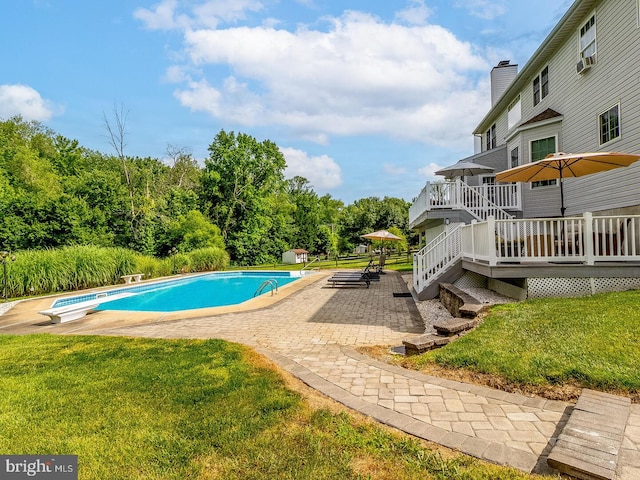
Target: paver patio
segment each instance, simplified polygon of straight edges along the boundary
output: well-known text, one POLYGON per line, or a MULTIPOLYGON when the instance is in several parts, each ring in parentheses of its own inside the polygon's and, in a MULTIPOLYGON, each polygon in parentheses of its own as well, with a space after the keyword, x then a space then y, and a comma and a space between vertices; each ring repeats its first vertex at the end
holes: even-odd
MULTIPOLYGON (((183 318, 178 315, 153 317, 120 312, 98 312, 72 324, 50 325, 43 316, 31 315, 27 301, 0 317, 0 333, 58 333, 118 335, 165 338, 219 338, 244 344, 256 349, 320 392, 379 421, 414 435, 498 464, 510 465, 525 471, 548 472, 546 458, 573 407, 568 403, 512 394, 489 388, 437 378, 385 364, 358 353, 354 347, 366 345, 401 345, 402 339, 423 333, 424 324, 412 297, 393 297, 394 292, 407 292, 407 286, 399 274, 390 271, 368 288, 330 288, 324 275, 319 281, 310 282, 279 301, 260 309, 183 318)), ((618 478, 622 480, 640 478, 640 405, 633 405, 619 459, 618 478)))

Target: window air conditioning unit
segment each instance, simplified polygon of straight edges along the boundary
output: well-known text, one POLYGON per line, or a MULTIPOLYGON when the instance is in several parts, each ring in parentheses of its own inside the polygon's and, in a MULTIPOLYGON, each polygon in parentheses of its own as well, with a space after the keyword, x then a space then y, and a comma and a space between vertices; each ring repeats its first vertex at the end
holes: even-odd
POLYGON ((593 55, 586 57, 581 58, 581 60, 577 63, 576 68, 577 73, 580 74, 587 70, 588 69, 596 63, 596 57, 594 53, 593 55))

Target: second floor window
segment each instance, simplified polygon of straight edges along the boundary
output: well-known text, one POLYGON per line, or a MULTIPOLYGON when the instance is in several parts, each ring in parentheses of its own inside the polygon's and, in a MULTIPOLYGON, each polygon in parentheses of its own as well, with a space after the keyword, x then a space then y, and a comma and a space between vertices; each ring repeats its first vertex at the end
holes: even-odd
POLYGON ((542 70, 540 74, 535 77, 533 81, 533 100, 534 106, 540 103, 540 101, 548 95, 549 91, 549 70, 548 66, 542 70))
POLYGON ((604 144, 620 136, 619 106, 618 104, 606 111, 599 116, 600 138, 600 145, 604 144))
POLYGON ((548 95, 549 91, 548 66, 547 65, 542 71, 540 75, 541 83, 541 98, 543 99, 548 95))
POLYGON ((496 128, 496 124, 493 124, 491 128, 486 132, 486 150, 489 150, 496 147, 497 145, 496 128))
POLYGON ((508 110, 508 128, 511 129, 520 122, 521 118, 521 100, 519 94, 516 99, 509 105, 508 110))
POLYGON ((580 29, 580 36, 579 45, 581 58, 592 57, 596 52, 596 19, 594 13, 590 18, 580 29))

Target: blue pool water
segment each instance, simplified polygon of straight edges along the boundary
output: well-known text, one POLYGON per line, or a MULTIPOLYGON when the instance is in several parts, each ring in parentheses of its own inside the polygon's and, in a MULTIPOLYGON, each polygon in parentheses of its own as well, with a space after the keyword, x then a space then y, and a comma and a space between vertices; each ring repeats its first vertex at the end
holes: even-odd
MULTIPOLYGON (((171 312, 211 307, 234 305, 253 298, 256 291, 264 281, 274 279, 279 287, 303 277, 303 272, 253 272, 243 271, 241 272, 219 272, 176 280, 167 281, 115 289, 106 293, 105 301, 98 306, 95 310, 118 310, 156 312, 171 312), (109 301, 109 295, 132 294, 129 296, 109 301)), ((54 307, 95 299, 97 294, 90 294, 57 301, 54 307)), ((270 295, 271 288, 267 287, 262 292, 270 295)))

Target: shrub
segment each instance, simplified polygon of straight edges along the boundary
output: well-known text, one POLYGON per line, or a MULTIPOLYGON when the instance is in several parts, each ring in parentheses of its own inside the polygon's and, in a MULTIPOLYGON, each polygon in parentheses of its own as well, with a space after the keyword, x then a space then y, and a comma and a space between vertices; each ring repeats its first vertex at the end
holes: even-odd
POLYGON ((194 250, 188 253, 188 255, 190 262, 191 270, 197 272, 219 270, 223 269, 229 265, 229 257, 226 251, 218 247, 208 247, 194 250))

